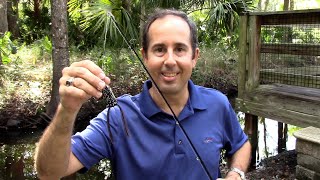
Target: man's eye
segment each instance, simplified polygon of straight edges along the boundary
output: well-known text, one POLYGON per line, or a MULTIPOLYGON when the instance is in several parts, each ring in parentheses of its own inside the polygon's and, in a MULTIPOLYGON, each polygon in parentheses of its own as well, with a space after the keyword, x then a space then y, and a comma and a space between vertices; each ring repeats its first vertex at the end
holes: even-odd
POLYGON ((178 52, 184 51, 184 48, 180 47, 178 48, 177 49, 178 52))
POLYGON ((158 47, 154 49, 154 52, 156 56, 161 56, 165 53, 165 49, 162 47, 158 47))
POLYGON ((156 47, 155 52, 163 52, 165 50, 162 48, 157 48, 156 47))
POLYGON ((177 47, 175 50, 178 56, 181 56, 185 54, 186 50, 184 47, 177 47))

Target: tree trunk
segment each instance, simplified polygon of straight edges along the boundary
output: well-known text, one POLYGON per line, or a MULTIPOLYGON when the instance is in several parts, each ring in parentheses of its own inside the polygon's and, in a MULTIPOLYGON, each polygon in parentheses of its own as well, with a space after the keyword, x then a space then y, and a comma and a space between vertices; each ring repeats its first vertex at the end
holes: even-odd
POLYGON ((294 0, 290 0, 289 7, 290 10, 294 10, 294 0))
POLYGON ((8 28, 7 13, 7 1, 5 0, 0 0, 0 36, 6 32, 7 30, 8 32, 8 28))
MULTIPOLYGON (((0 68, 2 68, 1 65, 3 64, 2 61, 2 55, 0 50, 0 68)), ((0 87, 2 87, 3 86, 2 81, 0 78, 0 87)))
POLYGON ((265 3, 264 11, 267 11, 268 10, 269 0, 266 0, 265 3))
POLYGON ((257 6, 257 10, 260 11, 262 10, 262 0, 259 0, 257 6))
POLYGON ((283 10, 287 11, 288 9, 289 11, 289 0, 284 0, 284 3, 283 10))
POLYGON ((145 22, 146 8, 145 0, 142 0, 140 1, 141 5, 140 3, 141 7, 140 20, 140 36, 142 39, 143 31, 143 27, 145 22))
POLYGON ((7 12, 8 30, 13 34, 11 35, 15 38, 19 38, 20 36, 20 32, 18 24, 18 1, 16 0, 8 0, 7 3, 7 12))
POLYGON ((40 15, 41 17, 40 10, 40 0, 33 0, 34 4, 34 20, 37 24, 40 23, 40 15))
POLYGON ((234 18, 233 14, 230 14, 230 20, 228 33, 229 37, 230 35, 231 37, 234 32, 234 18))
POLYGON ((51 98, 46 110, 46 112, 49 117, 53 117, 58 105, 59 101, 59 80, 62 75, 62 69, 70 64, 69 62, 68 43, 68 39, 67 16, 67 0, 51 0, 51 9, 52 15, 51 19, 52 25, 51 29, 52 33, 52 52, 53 72, 52 85, 51 98))

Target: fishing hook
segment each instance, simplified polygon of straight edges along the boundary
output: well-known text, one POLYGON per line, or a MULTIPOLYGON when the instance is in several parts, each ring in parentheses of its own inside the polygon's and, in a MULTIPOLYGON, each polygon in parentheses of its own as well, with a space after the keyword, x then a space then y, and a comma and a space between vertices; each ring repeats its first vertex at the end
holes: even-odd
POLYGON ((196 160, 199 161, 201 166, 204 170, 209 179, 212 180, 212 178, 208 170, 200 156, 196 149, 191 140, 187 134, 185 130, 178 120, 177 116, 176 115, 165 97, 164 96, 157 84, 155 82, 150 73, 146 67, 142 60, 136 51, 131 45, 120 28, 118 23, 116 21, 112 13, 108 12, 108 14, 111 18, 111 19, 115 26, 118 31, 122 37, 129 48, 133 51, 135 55, 138 59, 143 67, 143 68, 148 75, 148 76, 153 83, 163 99, 170 110, 173 116, 173 118, 175 121, 176 125, 178 125, 182 131, 184 136, 187 138, 188 142, 190 145, 192 150, 196 156, 196 160))

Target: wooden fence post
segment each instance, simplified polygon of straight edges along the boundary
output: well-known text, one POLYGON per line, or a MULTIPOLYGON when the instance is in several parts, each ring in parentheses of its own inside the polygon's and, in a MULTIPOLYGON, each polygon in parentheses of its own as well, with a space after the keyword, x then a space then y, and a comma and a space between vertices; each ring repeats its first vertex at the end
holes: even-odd
POLYGON ((251 144, 251 160, 249 168, 254 168, 256 165, 256 161, 257 159, 256 154, 258 147, 258 116, 246 113, 245 114, 245 126, 244 130, 245 132, 248 136, 249 140, 251 144))

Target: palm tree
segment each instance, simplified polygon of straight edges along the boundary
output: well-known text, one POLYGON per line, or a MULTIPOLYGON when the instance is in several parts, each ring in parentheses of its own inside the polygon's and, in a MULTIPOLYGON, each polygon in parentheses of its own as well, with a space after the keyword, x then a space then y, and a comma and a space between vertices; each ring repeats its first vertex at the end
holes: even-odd
POLYGON ((62 75, 62 69, 69 65, 68 41, 67 20, 67 0, 51 0, 51 9, 52 15, 51 19, 52 25, 52 45, 53 49, 52 53, 53 71, 52 87, 51 94, 51 98, 49 103, 46 109, 46 115, 52 118, 57 108, 59 101, 59 80, 62 75))
POLYGON ((171 8, 180 9, 190 14, 199 11, 207 14, 206 20, 201 23, 206 23, 208 27, 212 27, 210 29, 212 34, 217 33, 224 33, 226 37, 234 32, 234 27, 237 26, 239 14, 247 9, 247 6, 251 5, 251 0, 173 0, 166 0, 162 1, 154 0, 98 0, 91 3, 86 0, 69 0, 69 11, 71 16, 81 14, 82 17, 81 24, 82 29, 98 34, 103 35, 104 45, 108 42, 113 45, 120 45, 123 41, 118 32, 110 16, 113 15, 118 23, 124 31, 126 37, 132 41, 136 41, 137 43, 139 29, 147 17, 145 16, 157 8, 171 8))
POLYGON ((132 41, 136 41, 138 38, 137 23, 132 17, 132 2, 129 0, 115 1, 103 0, 99 0, 91 3, 85 0, 80 1, 76 0, 70 0, 68 4, 69 6, 69 11, 71 16, 81 16, 80 26, 82 30, 90 32, 101 35, 104 43, 104 48, 107 43, 118 46, 122 44, 123 40, 119 35, 119 33, 113 21, 115 19, 122 29, 127 37, 132 41), (112 16, 115 18, 110 17, 112 16))
POLYGON ((3 35, 6 31, 8 31, 8 27, 7 14, 7 1, 5 0, 0 0, 0 36, 2 32, 3 35))

